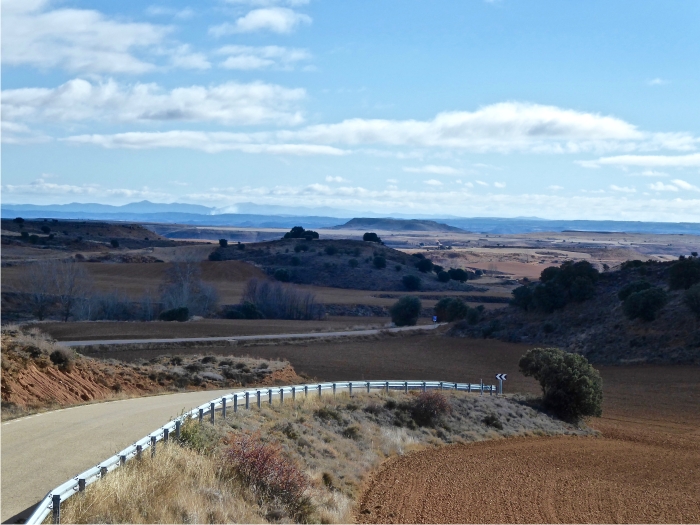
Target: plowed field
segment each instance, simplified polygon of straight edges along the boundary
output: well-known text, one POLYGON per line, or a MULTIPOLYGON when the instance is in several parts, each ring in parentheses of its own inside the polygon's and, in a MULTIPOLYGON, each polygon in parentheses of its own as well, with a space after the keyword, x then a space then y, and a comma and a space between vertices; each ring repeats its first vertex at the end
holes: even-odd
POLYGON ((361 501, 358 523, 621 523, 699 522, 700 517, 700 456, 697 449, 649 443, 640 443, 604 438, 560 437, 513 439, 432 449, 389 460, 372 478, 361 501))

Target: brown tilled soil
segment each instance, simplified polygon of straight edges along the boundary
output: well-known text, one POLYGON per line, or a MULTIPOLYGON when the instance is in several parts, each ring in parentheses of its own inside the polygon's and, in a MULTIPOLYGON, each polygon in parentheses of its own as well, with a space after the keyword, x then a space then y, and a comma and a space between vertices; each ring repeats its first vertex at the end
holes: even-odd
POLYGON ((203 319, 181 323, 175 322, 67 322, 38 323, 34 326, 58 340, 69 340, 73 341, 107 339, 150 339, 173 338, 224 337, 232 336, 301 333, 377 328, 383 326, 391 320, 387 318, 374 318, 342 317, 319 321, 254 320, 203 319))
POLYGON ((700 518, 700 447, 688 448, 665 443, 637 443, 606 438, 557 437, 553 438, 518 438, 431 449, 391 459, 380 468, 367 484, 367 489, 361 499, 357 521, 361 523, 665 523, 699 522, 700 518))

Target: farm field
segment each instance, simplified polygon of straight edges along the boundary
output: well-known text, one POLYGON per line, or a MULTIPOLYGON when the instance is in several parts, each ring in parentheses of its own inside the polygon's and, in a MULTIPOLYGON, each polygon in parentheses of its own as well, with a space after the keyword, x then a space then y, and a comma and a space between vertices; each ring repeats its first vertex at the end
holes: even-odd
MULTIPOLYGON (((608 366, 599 368, 604 381, 604 417, 591 419, 588 424, 602 433, 599 438, 525 438, 426 450, 390 460, 372 475, 358 506, 357 522, 424 522, 697 522, 700 487, 697 474, 700 469, 700 368, 693 366, 608 366), (492 476, 491 483, 478 482, 492 476)), ((489 381, 495 372, 508 372, 505 393, 538 394, 540 385, 516 371, 518 360, 529 346, 489 340, 447 338, 437 334, 411 334, 365 341, 332 341, 292 344, 210 348, 211 353, 287 359, 297 371, 325 380, 422 378, 455 381, 489 381)), ((119 352, 119 358, 136 361, 150 358, 151 352, 119 352)), ((168 352, 187 353, 196 351, 184 348, 168 352)))

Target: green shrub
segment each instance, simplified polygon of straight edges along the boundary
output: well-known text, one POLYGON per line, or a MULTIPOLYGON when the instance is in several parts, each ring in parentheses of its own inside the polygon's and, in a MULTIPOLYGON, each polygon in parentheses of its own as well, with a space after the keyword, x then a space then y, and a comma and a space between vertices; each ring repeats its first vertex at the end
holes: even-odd
POLYGON ((619 291, 618 295, 619 301, 624 301, 633 293, 639 292, 648 289, 652 287, 651 283, 643 280, 639 280, 633 282, 626 285, 619 291))
POLYGON ((49 226, 43 225, 42 225, 40 229, 45 234, 49 234, 51 230, 49 226))
POLYGON ((349 259, 348 263, 351 268, 357 268, 359 264, 358 260, 356 258, 353 258, 349 259))
POLYGON ((469 278, 469 274, 465 270, 461 269, 450 269, 448 272, 450 279, 455 280, 461 282, 466 282, 469 278))
POLYGON ((440 265, 434 264, 433 263, 432 270, 437 275, 444 271, 444 267, 440 265))
POLYGON ((503 430, 503 426, 499 418, 493 413, 488 413, 481 421, 486 425, 495 428, 499 430, 503 430))
POLYGON ((414 296, 404 296, 397 301, 390 309, 390 314, 393 322, 398 326, 411 326, 415 325, 421 313, 422 307, 421 300, 414 296))
POLYGON ((476 325, 481 319, 484 308, 482 304, 475 308, 468 308, 466 316, 467 323, 470 325, 476 325))
POLYGON ((539 382, 543 392, 543 404, 564 420, 577 421, 586 416, 600 416, 602 412, 602 404, 603 396, 601 376, 584 357, 577 354, 568 353, 556 348, 536 348, 529 351, 520 359, 519 366, 520 370, 524 375, 533 377, 539 382))
POLYGON ((668 278, 669 286, 671 290, 682 289, 688 289, 692 286, 700 282, 700 259, 693 257, 687 258, 683 257, 673 264, 669 269, 668 278))
POLYGON ((163 311, 159 316, 160 321, 166 321, 170 322, 172 321, 183 322, 189 320, 189 309, 186 307, 180 307, 163 311))
POLYGON ((667 297, 665 291, 658 287, 652 287, 648 289, 633 293, 627 297, 623 304, 623 313, 631 320, 638 318, 644 321, 652 321, 656 318, 656 314, 663 308, 667 301, 667 297))
POLYGON ((432 262, 428 259, 421 259, 416 265, 416 267, 420 272, 425 273, 432 271, 433 266, 432 262))
POLYGON ((311 230, 306 230, 300 226, 295 226, 288 232, 284 235, 283 239, 296 238, 302 238, 307 240, 318 239, 320 235, 316 232, 311 230))
POLYGON ((25 241, 29 239, 29 233, 26 231, 22 231, 20 234, 22 240, 26 240, 25 241))
POLYGON ((284 269, 285 268, 280 268, 275 271, 274 274, 275 279, 281 282, 288 282, 291 280, 291 276, 288 270, 284 269))
POLYGON ((418 425, 425 426, 432 426, 443 416, 447 414, 451 411, 451 407, 446 397, 438 391, 428 391, 420 394, 415 398, 411 404, 410 409, 412 418, 418 425))
POLYGON ((402 265, 398 264, 395 265, 395 270, 398 272, 400 272, 402 269, 403 268, 402 265))
POLYGON ((382 269, 386 268, 386 258, 383 256, 375 256, 373 259, 373 265, 378 269, 382 269))
POLYGON ((368 242, 382 243, 380 238, 376 233, 372 232, 368 232, 363 235, 363 241, 368 242))
POLYGON ((229 240, 221 238, 223 239, 219 239, 219 243, 220 247, 224 248, 228 246, 228 241, 229 240))
POLYGON ((518 307, 524 310, 526 310, 531 306, 533 297, 533 288, 530 286, 524 285, 514 289, 511 293, 513 297, 510 301, 511 305, 518 307))
POLYGON ((290 261, 291 265, 294 266, 299 266, 301 262, 301 260, 299 257, 293 256, 290 261))
POLYGON ((309 246, 305 244, 301 243, 296 245, 295 244, 294 250, 296 253, 305 252, 309 250, 309 246))
POLYGON ((50 355, 50 359, 53 364, 62 368, 69 368, 72 364, 74 360, 74 353, 72 350, 64 348, 60 348, 53 351, 50 355))
POLYGON ((556 280, 550 280, 542 284, 535 286, 532 295, 532 306, 538 310, 546 313, 550 313, 557 309, 563 308, 567 302, 567 294, 565 289, 558 284, 556 280))
POLYGON ((409 291, 417 291, 421 289, 422 285, 421 279, 419 277, 411 275, 407 275, 402 278, 402 283, 405 288, 409 291))
POLYGON ((112 239, 110 242, 111 246, 114 248, 119 248, 120 245, 118 240, 116 239, 112 239))
POLYGON ((692 286, 684 293, 683 300, 685 304, 696 316, 700 318, 700 284, 696 284, 692 286))
POLYGON ((441 282, 445 283, 449 281, 450 281, 450 277, 447 271, 440 271, 437 275, 438 281, 441 282))
POLYGON ((338 251, 336 247, 332 245, 327 245, 329 246, 325 246, 324 250, 327 255, 335 255, 338 251))
POLYGON ((459 298, 441 298, 435 306, 434 310, 439 322, 452 322, 466 318, 471 309, 459 298))

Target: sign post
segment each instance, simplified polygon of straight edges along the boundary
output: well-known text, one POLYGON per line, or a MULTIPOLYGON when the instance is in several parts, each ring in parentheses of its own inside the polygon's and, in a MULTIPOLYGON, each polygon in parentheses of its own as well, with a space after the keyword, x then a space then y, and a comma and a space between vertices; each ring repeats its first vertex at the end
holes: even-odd
POLYGON ((499 382, 499 394, 503 395, 503 381, 507 380, 507 374, 496 374, 495 376, 496 378, 499 382))

